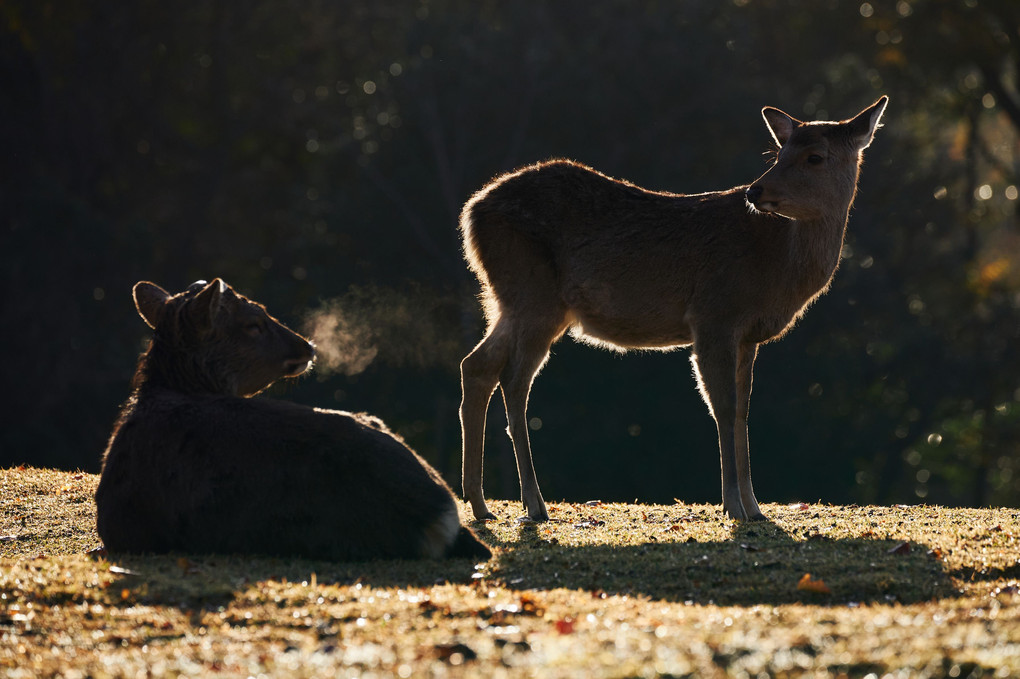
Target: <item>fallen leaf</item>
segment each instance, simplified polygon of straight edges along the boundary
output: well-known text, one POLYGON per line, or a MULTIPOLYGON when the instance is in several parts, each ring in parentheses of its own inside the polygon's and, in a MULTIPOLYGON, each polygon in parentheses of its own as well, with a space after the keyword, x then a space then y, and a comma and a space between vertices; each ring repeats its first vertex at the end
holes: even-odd
POLYGON ((888 550, 888 554, 905 555, 911 553, 911 547, 909 542, 903 541, 888 550))
POLYGON ((572 618, 566 617, 560 619, 555 622, 555 626, 558 633, 562 635, 571 634, 575 631, 575 620, 572 618))
POLYGON ((114 565, 109 566, 109 572, 115 574, 127 576, 140 577, 141 573, 129 569, 114 565))
POLYGON ((751 552, 757 552, 761 549, 756 546, 745 543, 740 543, 740 547, 746 551, 751 552))
POLYGON ((806 591, 824 594, 829 594, 831 591, 821 578, 813 580, 810 573, 805 573, 798 582, 797 586, 797 590, 802 591, 806 591))
POLYGON ((590 500, 584 503, 587 506, 600 506, 604 503, 600 500, 590 500))
POLYGON ((485 609, 478 611, 477 615, 488 622, 488 626, 501 627, 510 624, 514 615, 520 613, 520 608, 515 605, 504 605, 500 604, 490 609, 485 609))
POLYGON ((514 640, 496 637, 498 638, 493 639, 494 645, 498 648, 514 651, 526 652, 531 650, 531 646, 527 641, 521 640, 514 640))
POLYGON ((544 609, 537 600, 529 595, 521 595, 520 600, 520 609, 522 613, 535 616, 540 616, 544 614, 544 609))
POLYGON ((17 541, 20 537, 16 535, 7 535, 5 536, 0 536, 0 542, 8 542, 17 541))
POLYGON ((451 609, 448 605, 442 604, 442 605, 434 603, 430 598, 426 597, 418 603, 419 609, 423 615, 431 616, 433 615, 450 616, 452 613, 451 609))
POLYGON ((199 568, 198 565, 191 561, 186 557, 179 557, 176 562, 178 566, 183 572, 186 575, 195 574, 199 572, 199 568))
POLYGON ((579 523, 573 524, 573 527, 583 529, 600 527, 605 525, 605 521, 599 520, 592 517, 588 517, 587 519, 579 523))
POLYGON ((477 659, 477 654, 472 648, 461 642, 454 642, 446 644, 439 644, 435 646, 436 655, 440 659, 452 665, 459 665, 466 661, 471 661, 477 659))
POLYGON ((788 505, 788 509, 795 510, 803 511, 809 509, 809 505, 806 503, 800 502, 802 503, 793 503, 788 505))
POLYGON ((938 548, 934 548, 928 551, 927 555, 932 557, 938 560, 943 560, 944 556, 943 552, 938 548))

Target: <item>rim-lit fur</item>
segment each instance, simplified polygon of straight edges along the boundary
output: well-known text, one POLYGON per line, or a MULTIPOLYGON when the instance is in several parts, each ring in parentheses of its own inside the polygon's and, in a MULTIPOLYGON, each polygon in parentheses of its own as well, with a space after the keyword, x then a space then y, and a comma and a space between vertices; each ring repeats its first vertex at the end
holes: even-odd
POLYGON ((763 518, 751 485, 746 422, 757 345, 781 337, 828 286, 838 264, 850 206, 854 198, 863 149, 869 145, 888 100, 884 97, 854 118, 845 121, 804 123, 772 107, 761 111, 778 149, 774 165, 753 184, 722 191, 691 195, 650 191, 565 159, 539 163, 496 178, 467 201, 460 216, 465 258, 481 284, 481 299, 487 322, 486 336, 462 361, 463 488, 477 518, 491 517, 482 493, 482 461, 486 407, 497 385, 501 388, 517 461, 525 510, 535 521, 549 518, 533 468, 526 416, 527 400, 534 377, 548 358, 550 346, 566 332, 585 342, 621 351, 691 346, 699 388, 718 426, 724 511, 736 518, 763 518))
POLYGON ((442 477, 378 419, 370 415, 318 409, 264 398, 249 398, 281 378, 298 376, 308 368, 315 354, 312 345, 219 279, 173 296, 152 283, 141 282, 133 289, 137 310, 154 332, 149 347, 139 360, 132 396, 125 405, 105 453, 97 497, 97 530, 109 552, 168 552, 264 554, 334 560, 461 557, 488 559, 492 552, 459 523, 455 499, 442 477))

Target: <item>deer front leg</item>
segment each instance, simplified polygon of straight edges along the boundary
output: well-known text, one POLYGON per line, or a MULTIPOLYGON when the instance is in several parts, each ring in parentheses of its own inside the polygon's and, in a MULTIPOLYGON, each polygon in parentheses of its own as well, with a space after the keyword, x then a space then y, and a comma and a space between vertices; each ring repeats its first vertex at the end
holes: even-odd
POLYGON ((717 425, 721 466, 723 511, 731 517, 742 520, 748 518, 741 497, 734 436, 737 417, 737 342, 728 339, 722 341, 700 336, 695 341, 692 359, 700 391, 717 425))
POLYGON ((757 344, 744 344, 739 347, 737 363, 736 386, 737 401, 734 428, 734 437, 737 479, 741 503, 748 520, 765 520, 754 494, 751 479, 749 457, 749 445, 747 423, 750 396, 752 388, 752 373, 757 351, 757 344))
POLYGON ((535 375, 548 356, 549 342, 542 337, 542 341, 520 341, 500 378, 500 385, 503 393, 508 425, 507 431, 512 441, 518 468, 522 502, 528 518, 535 521, 547 521, 549 517, 546 504, 539 488, 532 458, 526 413, 529 393, 535 375))
POLYGON ((539 488, 532 458, 526 415, 526 395, 522 398, 519 391, 510 386, 503 385, 503 391, 508 423, 507 431, 512 441, 518 468, 522 504, 528 518, 534 521, 547 521, 549 518, 546 504, 539 488))

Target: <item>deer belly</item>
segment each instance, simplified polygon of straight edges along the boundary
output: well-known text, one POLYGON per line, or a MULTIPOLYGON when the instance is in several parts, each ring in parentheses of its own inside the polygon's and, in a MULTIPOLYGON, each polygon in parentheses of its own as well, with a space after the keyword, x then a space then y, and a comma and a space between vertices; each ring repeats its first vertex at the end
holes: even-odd
POLYGON ((562 298, 570 314, 572 336, 582 341, 624 349, 631 348, 665 349, 690 344, 693 336, 686 315, 685 293, 665 279, 648 276, 646 271, 636 276, 632 270, 627 276, 611 276, 607 270, 598 280, 589 279, 562 290, 562 298))
POLYGON ((570 334, 576 340, 595 345, 617 350, 636 349, 670 349, 691 344, 692 334, 688 325, 680 318, 670 318, 667 313, 649 314, 629 314, 609 316, 596 314, 574 314, 570 334))

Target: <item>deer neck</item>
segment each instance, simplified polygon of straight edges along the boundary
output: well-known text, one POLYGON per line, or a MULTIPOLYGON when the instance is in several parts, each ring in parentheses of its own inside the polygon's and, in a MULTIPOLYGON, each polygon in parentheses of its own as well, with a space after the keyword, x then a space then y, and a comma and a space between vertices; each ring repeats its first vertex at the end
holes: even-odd
POLYGON ((235 395, 231 385, 219 384, 212 371, 192 356, 181 357, 158 341, 153 341, 146 353, 142 355, 133 382, 134 391, 141 395, 157 389, 164 389, 189 394, 224 394, 235 395))
POLYGON ((828 283, 839 264, 848 216, 849 205, 844 210, 831 212, 820 218, 812 220, 790 220, 791 250, 793 270, 802 272, 804 285, 815 290, 821 289, 828 283))

